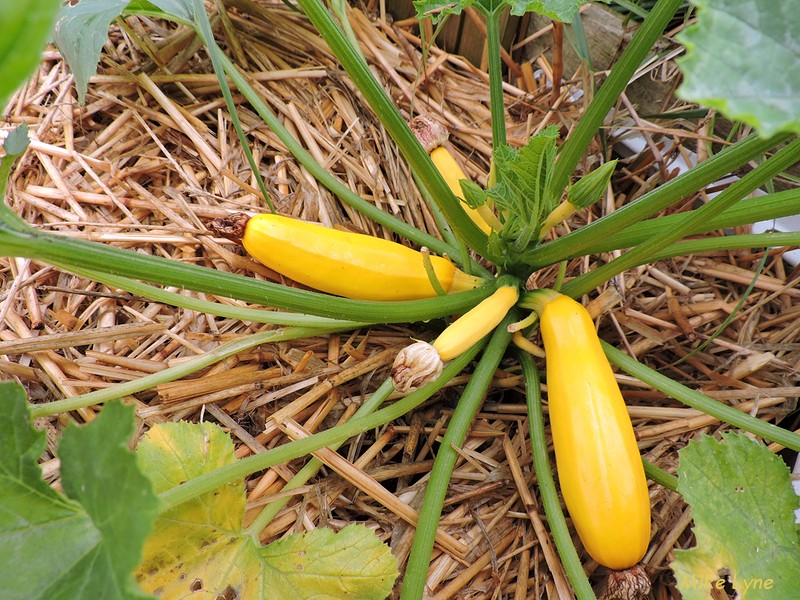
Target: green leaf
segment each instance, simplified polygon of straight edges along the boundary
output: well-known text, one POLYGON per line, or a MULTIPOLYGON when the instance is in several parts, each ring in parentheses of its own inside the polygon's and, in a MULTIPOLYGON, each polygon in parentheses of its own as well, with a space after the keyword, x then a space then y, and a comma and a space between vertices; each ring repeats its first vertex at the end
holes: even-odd
POLYGON ((796 66, 800 61, 800 14, 796 3, 767 0, 697 0, 697 22, 677 37, 686 47, 686 56, 678 62, 685 77, 678 93, 684 99, 718 109, 729 118, 742 121, 754 126, 765 138, 782 131, 800 132, 800 74, 796 66))
POLYGON ((593 171, 589 173, 570 186, 568 193, 568 201, 574 206, 579 209, 585 208, 595 203, 606 191, 611 177, 617 164, 617 160, 613 160, 605 163, 593 171))
POLYGON ((196 21, 192 4, 192 0, 150 0, 151 3, 156 6, 168 16, 178 19, 187 23, 193 23, 196 21))
POLYGON ((122 14, 131 0, 82 0, 74 5, 67 3, 62 9, 55 27, 54 41, 74 76, 79 102, 84 103, 90 77, 96 73, 101 51, 108 38, 108 30, 111 22, 122 14))
POLYGON ((521 16, 528 12, 534 12, 560 22, 571 23, 578 11, 581 5, 586 0, 506 0, 511 7, 511 14, 517 16, 521 16))
POLYGON ((726 580, 734 587, 742 600, 751 600, 795 597, 800 586, 800 543, 794 522, 794 511, 798 506, 798 499, 793 490, 789 470, 781 459, 763 445, 742 434, 727 433, 719 443, 713 437, 705 436, 680 451, 678 490, 692 507, 696 547, 686 550, 676 550, 672 567, 684 600, 708 599, 712 587, 722 588, 726 580))
POLYGON ((414 0, 413 4, 416 10, 416 15, 418 19, 431 18, 433 24, 438 24, 446 15, 458 15, 465 9, 475 4, 475 0, 462 0, 459 2, 449 2, 446 0, 414 0))
POLYGON ((83 427, 68 427, 60 448, 62 483, 69 498, 55 491, 43 479, 37 461, 45 446, 45 435, 31 426, 27 405, 22 388, 14 384, 2 383, 0 387, 0 404, 4 417, 0 421, 0 562, 3 566, 3 600, 72 600, 76 598, 98 598, 128 600, 148 598, 137 587, 131 573, 140 558, 143 541, 153 524, 157 511, 157 500, 150 490, 149 482, 137 469, 134 456, 127 447, 133 428, 133 409, 117 403, 108 404, 92 423, 83 427))
POLYGON ((14 214, 14 217, 10 217, 12 220, 16 215, 4 204, 5 192, 9 174, 14 163, 17 157, 23 153, 29 144, 27 123, 23 123, 9 132, 3 144, 5 155, 0 158, 0 209, 3 215, 14 214))
POLYGON ((458 0, 454 1, 440 0, 414 0, 418 18, 431 17, 434 23, 438 23, 444 16, 451 14, 459 14, 468 7, 474 6, 484 14, 498 14, 504 7, 510 7, 513 15, 520 16, 528 12, 534 12, 561 22, 571 23, 579 8, 587 0, 458 0))
POLYGON ((42 49, 50 36, 59 7, 59 0, 10 0, 0 2, 0 22, 4 28, 0 39, 0 110, 4 108, 8 98, 30 75, 39 64, 42 49))
MULTIPOLYGON (((387 547, 364 526, 350 525, 338 533, 325 529, 314 530, 303 535, 293 535, 262 548, 251 536, 241 532, 246 500, 243 481, 238 481, 181 504, 161 515, 155 532, 146 543, 144 560, 136 573, 141 584, 148 592, 157 590, 165 597, 183 597, 201 588, 208 598, 232 592, 240 600, 276 598, 309 599, 351 599, 378 600, 387 597, 397 575, 396 561, 387 547)), ((164 491, 184 481, 236 461, 231 438, 214 424, 165 423, 152 428, 139 445, 137 453, 141 467, 152 476, 154 488, 164 491)))
POLYGON ((3 145, 5 152, 12 157, 16 157, 22 154, 27 148, 30 142, 27 123, 24 122, 10 131, 3 145))
POLYGON ((518 151, 507 145, 498 147, 493 154, 493 162, 497 183, 486 191, 506 220, 500 235, 502 239, 512 244, 518 252, 523 251, 531 241, 536 240, 542 219, 555 207, 557 199, 551 196, 549 192, 557 148, 558 129, 554 126, 549 126, 538 134, 532 137, 526 145, 518 151))

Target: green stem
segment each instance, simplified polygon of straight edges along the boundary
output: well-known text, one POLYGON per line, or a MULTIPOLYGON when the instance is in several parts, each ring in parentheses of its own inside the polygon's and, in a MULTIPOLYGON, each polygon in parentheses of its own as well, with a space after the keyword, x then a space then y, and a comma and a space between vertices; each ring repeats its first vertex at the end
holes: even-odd
POLYGON ((441 374, 436 380, 390 405, 369 415, 352 419, 331 429, 297 440, 240 460, 193 479, 164 492, 160 496, 162 503, 161 510, 165 511, 186 501, 212 491, 228 483, 239 480, 251 474, 307 455, 322 448, 342 443, 348 439, 372 428, 381 426, 404 415, 421 404, 441 389, 473 359, 483 346, 480 342, 471 349, 446 365, 441 374))
POLYGON ((454 466, 459 455, 456 449, 462 446, 478 408, 482 402, 496 370, 503 356, 511 337, 506 328, 514 319, 510 313, 496 329, 474 372, 470 378, 448 424, 431 472, 420 513, 411 551, 408 561, 401 593, 401 600, 417 600, 423 597, 429 564, 443 504, 454 466))
POLYGON ((538 371, 530 355, 519 351, 519 360, 522 368, 525 385, 533 460, 537 481, 549 528, 569 581, 579 600, 595 600, 595 595, 583 569, 581 562, 573 543, 561 506, 552 471, 547 448, 538 371))
MULTIPOLYGON (((267 189, 260 172, 259 166, 256 162, 249 145, 248 140, 241 124, 236 106, 223 68, 221 59, 224 54, 217 44, 214 38, 211 24, 203 4, 203 0, 193 0, 193 6, 200 30, 201 35, 208 50, 213 69, 217 77, 224 100, 231 120, 243 151, 262 195, 273 213, 275 210, 267 189)), ((225 7, 220 7, 222 11, 225 7)))
POLYGON ((111 287, 123 290, 154 301, 202 313, 243 321, 286 326, 331 328, 354 329, 370 324, 363 322, 339 320, 306 314, 235 306, 201 299, 172 292, 131 279, 73 267, 72 272, 111 287))
MULTIPOLYGON (((800 213, 800 189, 791 189, 775 193, 741 200, 719 215, 689 231, 686 235, 692 235, 752 224, 761 221, 767 221, 800 213)), ((581 251, 566 258, 574 258, 585 255, 632 247, 645 241, 665 230, 680 226, 691 212, 658 217, 636 223, 615 235, 600 240, 581 251)))
POLYGON ((660 0, 654 6, 614 65, 608 77, 597 92, 576 126, 570 133, 559 153, 553 178, 551 184, 551 197, 558 198, 566 187, 578 163, 584 155, 591 140, 603 123, 608 113, 612 108, 636 71, 681 5, 683 0, 660 0))
POLYGON ((677 491, 677 487, 678 481, 676 477, 646 460, 642 459, 643 464, 646 476, 653 481, 673 491, 677 491))
MULTIPOLYGON (((494 149, 506 144, 506 127, 504 101, 501 53, 501 45, 499 21, 505 5, 488 12, 482 11, 485 17, 488 61, 489 86, 492 139, 492 145, 494 149)), ((480 7, 480 3, 476 6, 480 7)))
POLYGON ((321 0, 298 0, 298 4, 341 63, 354 83, 397 145, 410 167, 422 180, 446 217, 454 231, 474 250, 483 258, 491 258, 488 249, 488 238, 469 218, 424 149, 419 143, 395 104, 374 76, 358 50, 353 48, 321 0))
POLYGON ((32 406, 30 411, 33 418, 57 414, 99 404, 149 389, 161 384, 179 379, 252 347, 262 344, 314 336, 346 329, 346 327, 314 328, 293 327, 254 334, 222 344, 213 350, 169 368, 140 378, 70 398, 32 406))
POLYGON ((752 159, 763 154, 787 139, 790 135, 780 135, 768 140, 755 134, 725 149, 672 180, 608 215, 554 241, 540 246, 522 255, 520 260, 534 269, 540 269, 577 255, 588 254, 587 249, 624 233, 628 227, 644 220, 680 200, 728 175, 752 159))
POLYGON ((700 208, 691 212, 677 226, 666 230, 643 242, 628 252, 606 264, 574 279, 563 287, 564 294, 576 297, 588 292, 617 275, 637 265, 652 261, 654 256, 663 249, 721 213, 787 168, 797 162, 800 149, 800 138, 788 144, 700 208))
MULTIPOLYGON (((292 499, 287 496, 267 504, 249 526, 245 532, 257 538, 261 532, 283 508, 292 499)), ((390 395, 394 390, 391 379, 387 379, 358 409, 354 414, 352 418, 359 418, 374 413, 378 408, 390 395)), ((287 492, 302 486, 315 475, 323 465, 322 461, 313 456, 282 488, 281 492, 287 492)), ((334 444, 327 447, 335 452, 341 444, 334 444)))
POLYGON ((800 246, 800 232, 779 232, 777 233, 749 234, 725 236, 684 241, 671 245, 656 253, 641 265, 679 256, 740 249, 800 246))
POLYGON ((19 231, 0 221, 0 255, 25 257, 40 260, 69 271, 72 266, 79 270, 90 270, 228 297, 248 302, 332 318, 374 323, 407 322, 443 317, 467 310, 494 291, 494 281, 475 290, 430 299, 398 302, 371 302, 347 299, 290 287, 159 257, 125 250, 105 245, 33 230, 19 231))
POLYGON ((800 435, 763 421, 712 399, 673 380, 649 368, 610 345, 601 341, 604 350, 610 362, 630 375, 690 407, 698 410, 719 420, 761 437, 778 443, 795 451, 800 451, 800 435))

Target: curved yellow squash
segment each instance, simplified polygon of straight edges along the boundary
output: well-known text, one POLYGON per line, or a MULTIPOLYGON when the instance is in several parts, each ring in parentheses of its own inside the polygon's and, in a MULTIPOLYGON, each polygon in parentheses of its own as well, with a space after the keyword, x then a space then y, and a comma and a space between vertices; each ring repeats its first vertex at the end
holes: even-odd
POLYGON ((597 337, 592 319, 581 304, 566 296, 560 295, 545 305, 541 313, 541 331, 545 348, 549 413, 561 491, 574 525, 587 551, 599 563, 612 569, 625 569, 638 563, 646 552, 650 536, 650 504, 647 484, 632 425, 617 383, 597 337))
MULTIPOLYGON (((263 264, 283 275, 312 288, 332 294, 354 299, 380 301, 412 300, 434 297, 436 293, 426 273, 422 253, 397 243, 367 235, 342 231, 280 215, 262 214, 249 219, 241 242, 249 254, 263 264)), ((430 256, 434 271, 444 290, 450 293, 475 288, 483 281, 479 278, 465 274, 443 257, 430 256)))
POLYGON ((485 220, 478 210, 472 208, 462 200, 463 193, 461 189, 460 180, 468 178, 450 152, 444 146, 439 146, 430 151, 430 157, 454 195, 461 200, 461 204, 462 208, 470 218, 485 234, 489 235, 492 230, 491 226, 485 220))
POLYGON ((507 313, 516 303, 520 294, 516 286, 500 286, 493 294, 482 301, 447 327, 437 338, 432 345, 437 350, 442 361, 448 361, 459 356, 492 331, 503 319, 507 313))

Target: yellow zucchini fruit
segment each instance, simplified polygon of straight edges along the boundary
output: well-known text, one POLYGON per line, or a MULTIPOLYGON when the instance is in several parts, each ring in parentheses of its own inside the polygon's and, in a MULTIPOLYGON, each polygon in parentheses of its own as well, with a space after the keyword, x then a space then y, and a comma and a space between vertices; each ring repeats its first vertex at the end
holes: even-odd
POLYGON ((516 303, 519 297, 518 287, 509 285, 498 287, 493 294, 482 301, 447 327, 437 338, 432 345, 437 350, 442 361, 449 361, 463 353, 488 334, 500 323, 507 313, 516 303))
POLYGON ((460 180, 467 179, 466 175, 448 149, 443 146, 438 146, 432 150, 429 154, 434 164, 455 196, 461 201, 461 206, 471 220, 487 235, 492 232, 492 227, 488 224, 480 210, 471 207, 463 201, 460 180))
MULTIPOLYGON (((248 219, 241 242, 248 253, 264 265, 289 278, 317 290, 353 299, 380 301, 393 301, 429 298, 437 295, 426 272, 422 253, 394 242, 368 235, 342 231, 280 215, 260 214, 248 219)), ((444 290, 449 293, 472 289, 480 285, 484 280, 460 271, 446 258, 429 256, 435 275, 444 290)))
POLYGON ((550 422, 562 495, 577 532, 589 554, 599 563, 611 569, 622 570, 637 564, 646 552, 650 537, 650 504, 646 479, 632 424, 612 369, 604 354, 589 313, 581 304, 566 296, 553 293, 540 312, 540 325, 546 356, 547 390, 550 422))
POLYGON ((395 389, 403 393, 411 392, 438 378, 443 368, 443 363, 452 360, 465 352, 493 330, 503 319, 507 313, 516 303, 519 297, 518 287, 514 285, 501 285, 489 296, 448 326, 432 344, 422 341, 416 342, 402 349, 395 359, 391 372, 392 381, 395 389))
POLYGON ((435 120, 425 116, 417 116, 409 124, 417 139, 430 156, 432 161, 452 192, 460 201, 461 206, 471 220, 487 235, 491 233, 493 226, 498 230, 503 226, 489 208, 484 205, 477 209, 472 208, 464 201, 460 181, 468 178, 445 144, 449 136, 447 129, 435 120))

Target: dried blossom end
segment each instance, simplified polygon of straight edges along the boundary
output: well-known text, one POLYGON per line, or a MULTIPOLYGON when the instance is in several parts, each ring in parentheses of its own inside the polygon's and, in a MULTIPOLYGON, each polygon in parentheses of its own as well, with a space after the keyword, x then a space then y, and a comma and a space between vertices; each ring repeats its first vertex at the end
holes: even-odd
POLYGON ((640 565, 636 565, 628 569, 621 571, 613 571, 609 573, 604 592, 600 597, 600 600, 642 600, 648 597, 651 589, 651 582, 645 570, 640 565))
POLYGON ((436 379, 440 375, 443 368, 443 363, 436 348, 426 342, 416 342, 400 350, 394 362, 391 371, 392 382, 396 390, 404 394, 410 393, 436 379))
POLYGON ((248 222, 250 217, 243 213, 234 213, 225 217, 214 219, 208 223, 208 228, 216 235, 233 240, 238 241, 243 237, 248 222))
POLYGON ((447 129, 441 124, 427 116, 418 116, 410 121, 409 125, 417 139, 426 151, 429 153, 436 148, 445 144, 449 136, 447 129))

